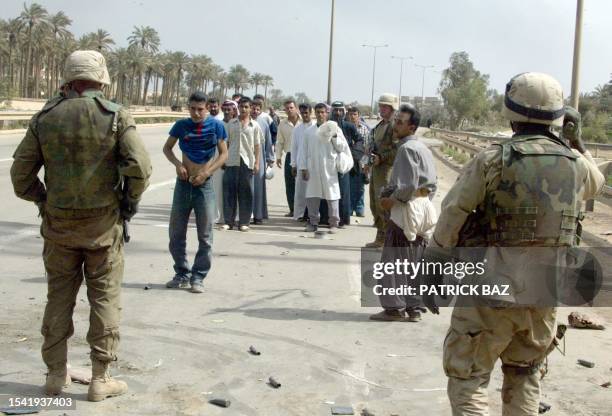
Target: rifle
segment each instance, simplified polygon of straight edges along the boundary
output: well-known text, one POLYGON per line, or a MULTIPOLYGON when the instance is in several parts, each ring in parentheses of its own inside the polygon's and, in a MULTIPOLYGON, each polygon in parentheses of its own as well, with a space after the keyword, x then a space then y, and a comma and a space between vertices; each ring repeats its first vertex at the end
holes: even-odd
MULTIPOLYGON (((129 195, 128 182, 124 176, 121 181, 121 202, 122 209, 119 211, 122 213, 126 206, 127 202, 129 199, 129 195)), ((126 244, 130 241, 131 237, 129 230, 129 219, 122 217, 123 236, 123 240, 126 244)))

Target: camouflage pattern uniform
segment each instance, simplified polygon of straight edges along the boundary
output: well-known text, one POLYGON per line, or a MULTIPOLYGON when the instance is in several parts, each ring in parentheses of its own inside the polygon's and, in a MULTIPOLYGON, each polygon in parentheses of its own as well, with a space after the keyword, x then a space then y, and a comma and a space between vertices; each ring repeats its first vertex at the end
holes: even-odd
MULTIPOLYGON (((508 141, 479 153, 466 167, 443 201, 432 244, 443 247, 468 246, 496 246, 500 247, 529 246, 549 247, 553 254, 557 247, 575 245, 581 201, 592 197, 601 189, 604 179, 587 150, 584 155, 567 146, 551 134, 516 135, 508 141), (467 229, 473 231, 469 238, 464 237, 467 229), (471 227, 470 222, 479 222, 479 226, 471 227)), ((487 386, 496 361, 501 357, 504 376, 502 390, 503 416, 537 415, 540 394, 538 369, 549 351, 556 332, 556 309, 552 307, 477 307, 454 307, 450 328, 444 342, 443 362, 445 373, 449 378, 447 391, 454 415, 488 415, 487 386)), ((509 256, 500 263, 501 267, 510 269, 525 264, 537 264, 540 259, 528 258, 523 254, 518 258, 509 256)))
POLYGON ((42 326, 43 343, 42 355, 50 374, 65 372, 67 357, 67 341, 74 331, 72 319, 76 298, 84 276, 87 286, 87 293, 91 308, 89 329, 87 340, 90 345, 92 361, 106 363, 115 360, 119 339, 120 293, 123 274, 123 245, 118 190, 122 176, 129 186, 129 201, 137 202, 147 187, 151 171, 151 161, 136 130, 134 119, 125 109, 105 99, 99 90, 87 90, 80 95, 73 91, 51 100, 32 119, 26 134, 14 154, 11 176, 16 196, 38 204, 42 218, 41 234, 44 238, 43 256, 48 282, 48 301, 45 309, 42 326), (45 175, 43 184, 36 176, 43 165, 45 175))
POLYGON ((374 225, 377 229, 376 241, 383 243, 387 227, 387 220, 385 217, 385 211, 378 205, 380 190, 387 185, 389 181, 394 160, 397 153, 398 145, 398 141, 393 138, 393 130, 391 121, 381 120, 372 131, 373 142, 370 151, 374 150, 380 157, 380 163, 376 166, 372 166, 369 189, 370 203, 370 207, 374 220, 374 225))

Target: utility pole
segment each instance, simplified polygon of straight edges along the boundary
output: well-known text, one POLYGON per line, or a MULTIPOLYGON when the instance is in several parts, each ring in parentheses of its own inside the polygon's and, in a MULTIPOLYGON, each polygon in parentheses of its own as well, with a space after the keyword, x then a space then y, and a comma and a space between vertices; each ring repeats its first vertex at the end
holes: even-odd
POLYGON ((574 46, 573 65, 572 75, 571 96, 571 106, 578 110, 579 100, 579 88, 580 66, 582 28, 583 0, 577 0, 577 2, 575 32, 574 46))
POLYGON ((425 73, 428 68, 432 68, 435 66, 433 65, 423 65, 415 64, 415 66, 421 68, 422 70, 422 89, 421 98, 422 96, 421 107, 419 110, 423 111, 424 106, 424 89, 425 73))
POLYGON ((333 44, 334 26, 335 4, 335 0, 332 0, 331 7, 331 12, 330 35, 329 53, 328 74, 327 99, 327 104, 331 104, 331 97, 332 93, 331 89, 332 81, 332 72, 333 50, 333 44))
POLYGON ((399 56, 391 56, 392 59, 396 59, 400 60, 400 69, 399 90, 399 105, 401 105, 402 89, 403 68, 403 64, 404 60, 410 59, 414 59, 413 58, 412 56, 405 57, 399 56))
POLYGON ((362 47, 369 47, 374 49, 373 66, 372 81, 371 102, 371 115, 373 115, 374 111, 373 105, 374 97, 375 76, 376 60, 376 53, 377 49, 382 47, 386 47, 390 46, 388 44, 380 45, 373 45, 363 44, 362 47))

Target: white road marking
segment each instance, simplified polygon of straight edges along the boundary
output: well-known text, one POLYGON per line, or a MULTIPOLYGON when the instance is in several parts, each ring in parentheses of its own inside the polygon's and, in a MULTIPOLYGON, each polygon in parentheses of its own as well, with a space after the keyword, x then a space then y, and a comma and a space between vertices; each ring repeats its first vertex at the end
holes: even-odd
POLYGON ((0 159, 0 162, 4 162, 13 161, 13 158, 9 158, 5 159, 0 159))
MULTIPOLYGON (((3 249, 12 244, 40 234, 39 227, 37 225, 32 228, 24 228, 12 233, 0 236, 0 250, 3 249)), ((147 191, 152 191, 157 189, 174 183, 175 179, 165 181, 161 182, 150 185, 147 191)), ((0 162, 5 161, 4 159, 0 159, 0 162)))
POLYGON ((145 192, 153 191, 159 188, 175 183, 176 179, 172 179, 160 182, 153 184, 150 185, 145 192))

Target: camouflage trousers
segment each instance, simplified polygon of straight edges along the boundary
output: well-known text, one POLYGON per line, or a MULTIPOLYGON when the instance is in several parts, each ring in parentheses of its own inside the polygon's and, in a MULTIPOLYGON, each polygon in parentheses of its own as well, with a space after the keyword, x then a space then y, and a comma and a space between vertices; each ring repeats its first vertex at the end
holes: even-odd
POLYGON ((370 209, 372 213, 374 221, 374 225, 377 229, 376 241, 383 243, 385 238, 387 227, 387 223, 388 219, 385 216, 385 212, 379 205, 379 195, 382 188, 387 185, 390 178, 391 170, 391 166, 383 165, 372 167, 369 187, 370 209))
POLYGON ((444 343, 443 361, 445 373, 449 378, 447 391, 451 404, 453 416, 489 415, 487 388, 491 373, 498 358, 502 359, 504 378, 502 389, 502 415, 507 416, 537 415, 540 397, 540 377, 539 366, 544 360, 553 341, 556 331, 556 308, 494 308, 484 307, 462 308, 456 307, 453 312, 450 327, 444 343))
POLYGON ((42 358, 49 369, 63 368, 67 361, 67 342, 74 332, 72 317, 76 302, 76 298, 84 278, 90 307, 90 322, 87 340, 91 349, 91 358, 105 362, 116 360, 116 353, 119 341, 120 295, 124 267, 122 229, 117 208, 112 207, 99 209, 77 210, 61 210, 56 208, 46 207, 44 211, 41 232, 44 238, 43 256, 48 285, 47 303, 44 314, 41 332, 43 336, 42 358))

